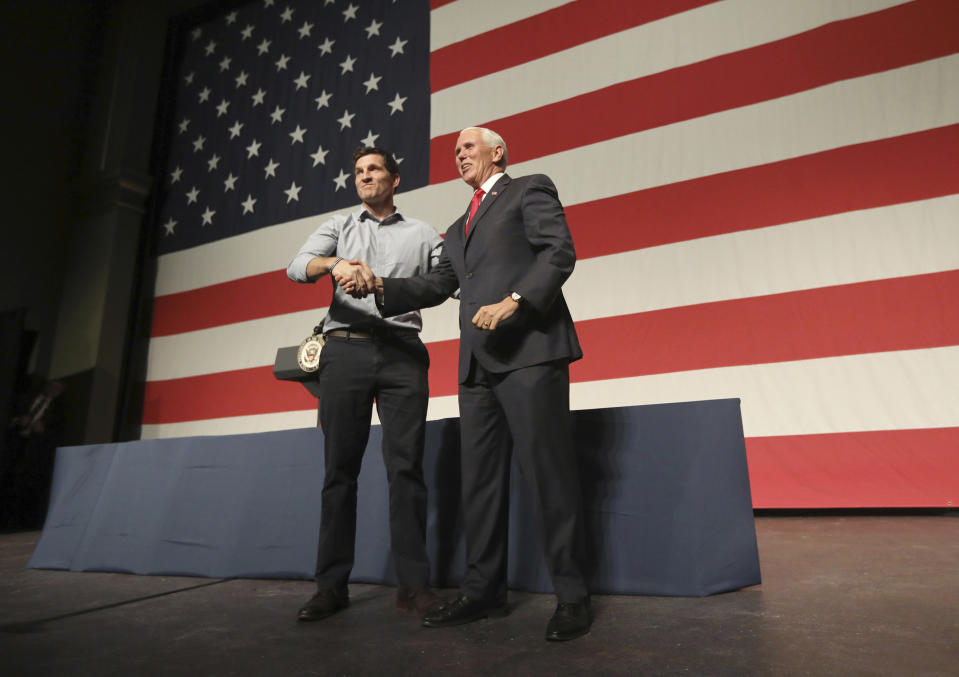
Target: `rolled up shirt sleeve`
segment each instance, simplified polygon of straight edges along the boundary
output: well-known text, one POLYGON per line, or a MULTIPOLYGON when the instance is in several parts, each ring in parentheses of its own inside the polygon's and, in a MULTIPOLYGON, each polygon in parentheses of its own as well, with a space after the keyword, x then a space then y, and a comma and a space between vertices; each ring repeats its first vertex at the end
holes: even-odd
POLYGON ((338 215, 325 221, 312 233, 287 266, 287 276, 295 282, 308 283, 315 281, 308 278, 307 273, 307 266, 313 258, 333 256, 336 252, 339 233, 345 218, 338 215))

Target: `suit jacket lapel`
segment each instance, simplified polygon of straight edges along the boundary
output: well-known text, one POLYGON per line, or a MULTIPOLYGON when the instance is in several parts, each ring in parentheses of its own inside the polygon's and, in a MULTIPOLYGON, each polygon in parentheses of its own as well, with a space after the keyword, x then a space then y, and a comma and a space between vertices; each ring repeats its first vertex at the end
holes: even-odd
MULTIPOLYGON (((506 173, 496 181, 488 193, 484 198, 480 204, 475 215, 469 225, 469 230, 464 245, 468 245, 483 216, 491 207, 502 191, 505 190, 511 179, 506 173)), ((463 217, 464 223, 466 217, 463 217)))

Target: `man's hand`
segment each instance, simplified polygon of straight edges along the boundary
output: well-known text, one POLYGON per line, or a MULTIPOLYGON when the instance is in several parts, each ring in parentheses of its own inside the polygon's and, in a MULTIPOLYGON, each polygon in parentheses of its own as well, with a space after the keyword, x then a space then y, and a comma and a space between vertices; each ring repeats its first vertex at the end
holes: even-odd
POLYGON ((499 323, 503 322, 514 314, 520 305, 508 295, 501 302, 494 304, 481 307, 476 313, 472 319, 472 324, 477 328, 481 330, 491 331, 495 330, 499 323))
POLYGON ((371 269, 365 262, 356 259, 350 261, 342 260, 330 271, 343 291, 356 298, 364 298, 375 290, 375 277, 371 269))

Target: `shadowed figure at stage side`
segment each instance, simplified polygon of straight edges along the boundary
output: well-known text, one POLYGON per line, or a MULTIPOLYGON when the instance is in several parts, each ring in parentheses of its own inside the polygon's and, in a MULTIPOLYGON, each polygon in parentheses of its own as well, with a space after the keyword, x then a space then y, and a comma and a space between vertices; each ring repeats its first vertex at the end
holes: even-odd
POLYGON ((369 434, 374 400, 383 432, 382 451, 388 477, 391 545, 398 583, 396 606, 423 614, 439 601, 428 586, 430 574, 426 548, 427 493, 422 468, 427 401, 429 355, 418 334, 423 324, 418 310, 381 315, 372 299, 352 298, 343 291, 362 270, 357 260, 369 260, 392 275, 405 276, 427 273, 438 260, 443 242, 432 226, 399 213, 394 204, 394 192, 400 181, 397 163, 390 151, 375 147, 361 147, 354 154, 354 179, 362 207, 346 215, 338 214, 321 224, 290 262, 286 273, 295 282, 310 283, 329 273, 334 279, 334 296, 321 328, 325 339, 319 365, 319 416, 324 435, 325 474, 316 567, 317 593, 298 611, 300 621, 320 620, 349 605, 348 580, 353 566, 356 535, 357 480, 369 434))
POLYGON ((460 309, 459 404, 461 423, 461 475, 468 564, 458 598, 424 616, 425 627, 456 625, 507 612, 507 566, 510 454, 515 453, 537 512, 547 565, 559 603, 545 633, 548 640, 568 640, 587 633, 593 618, 582 568, 583 523, 581 490, 569 425, 569 364, 583 355, 561 288, 572 272, 576 258, 570 231, 554 184, 545 174, 514 178, 505 174, 507 152, 504 140, 490 129, 466 128, 458 135, 454 158, 463 180, 475 190, 467 208, 446 232, 443 256, 431 272, 411 278, 392 275, 371 264, 347 286, 358 297, 375 291, 382 313, 387 316, 441 303, 459 288, 460 309))

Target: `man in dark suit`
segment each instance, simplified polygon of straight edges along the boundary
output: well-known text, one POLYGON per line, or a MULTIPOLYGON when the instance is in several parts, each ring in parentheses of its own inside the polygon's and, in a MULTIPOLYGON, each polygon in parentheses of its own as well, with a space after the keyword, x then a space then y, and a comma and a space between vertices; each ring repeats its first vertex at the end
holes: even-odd
POLYGON ((425 627, 451 626, 506 613, 508 505, 511 450, 515 454, 537 509, 546 560, 559 604, 547 627, 546 639, 558 642, 588 633, 593 619, 581 565, 582 519, 581 490, 569 426, 569 363, 583 356, 561 288, 575 266, 575 251, 556 188, 545 174, 514 178, 505 174, 507 151, 503 139, 490 129, 466 128, 457 139, 455 159, 462 178, 476 190, 469 210, 447 230, 442 258, 431 273, 409 278, 375 278, 367 268, 366 288, 375 288, 383 317, 438 304, 459 289, 460 314, 459 403, 461 422, 461 475, 467 549, 467 568, 458 597, 423 617, 425 627))

